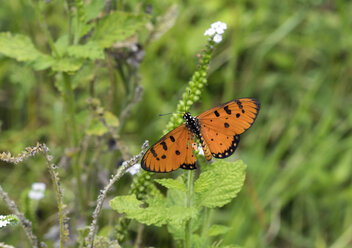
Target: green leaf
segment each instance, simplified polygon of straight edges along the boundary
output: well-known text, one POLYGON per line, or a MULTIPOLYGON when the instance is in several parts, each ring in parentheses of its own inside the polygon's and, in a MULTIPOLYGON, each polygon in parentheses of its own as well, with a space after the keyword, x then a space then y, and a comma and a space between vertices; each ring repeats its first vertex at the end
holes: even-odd
POLYGON ((208 232, 208 236, 215 236, 227 233, 230 229, 228 226, 220 225, 213 225, 209 228, 208 232))
POLYGON ((27 36, 19 34, 13 35, 8 32, 4 32, 6 33, 0 33, 0 53, 1 53, 7 56, 15 59, 19 61, 35 61, 38 57, 42 55, 42 53, 37 50, 34 46, 30 39, 27 36))
POLYGON ((188 191, 187 190, 186 186, 182 178, 180 177, 176 178, 178 179, 169 179, 171 178, 165 179, 157 179, 153 180, 165 187, 169 189, 173 189, 178 190, 184 192, 188 191))
POLYGON ((112 113, 108 111, 105 111, 104 113, 104 117, 107 125, 111 127, 118 127, 119 125, 119 121, 118 117, 117 117, 112 113))
POLYGON ((135 34, 137 30, 143 26, 147 21, 147 16, 144 14, 130 14, 123 12, 114 12, 106 16, 99 20, 94 33, 92 39, 98 43, 100 47, 105 48, 109 47, 113 44, 117 42, 122 41, 135 34))
POLYGON ((77 58, 82 58, 94 60, 97 59, 102 59, 104 58, 104 54, 103 49, 95 42, 91 41, 83 45, 75 45, 69 46, 67 51, 70 56, 77 58))
POLYGON ((91 3, 86 4, 85 7, 86 16, 87 20, 90 20, 97 17, 103 8, 105 4, 105 1, 97 0, 93 0, 89 2, 91 3))
POLYGON ((194 190, 197 196, 197 204, 200 206, 204 206, 210 208, 221 207, 230 202, 234 198, 241 189, 243 185, 245 177, 245 173, 246 165, 241 161, 229 162, 218 160, 211 165, 210 165, 206 171, 202 173, 199 178, 195 183, 194 190))
POLYGON ((154 201, 148 202, 149 206, 145 208, 141 207, 144 202, 137 200, 135 195, 129 195, 127 196, 118 196, 110 201, 110 206, 115 210, 121 213, 126 213, 127 218, 134 219, 142 223, 149 225, 154 224, 152 225, 160 226, 164 224, 171 223, 174 225, 179 225, 184 222, 191 218, 195 217, 197 213, 196 209, 192 208, 187 209, 179 206, 175 206, 167 207, 164 201, 154 201))
POLYGON ((96 118, 92 120, 88 128, 85 130, 86 134, 93 136, 93 135, 97 136, 101 136, 108 132, 108 131, 107 127, 98 119, 96 118))
POLYGON ((52 57, 48 55, 43 54, 37 58, 33 63, 33 68, 36 70, 43 70, 49 68, 55 63, 55 59, 52 57))
POLYGON ((81 59, 72 58, 68 57, 64 57, 60 58, 54 58, 52 66, 52 70, 54 71, 63 72, 72 72, 76 71, 80 69, 83 63, 83 60, 81 59))

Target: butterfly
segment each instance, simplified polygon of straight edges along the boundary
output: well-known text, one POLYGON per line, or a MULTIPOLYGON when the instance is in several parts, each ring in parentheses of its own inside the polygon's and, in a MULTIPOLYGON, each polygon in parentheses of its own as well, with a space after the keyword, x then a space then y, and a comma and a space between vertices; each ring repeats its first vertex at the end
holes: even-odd
POLYGON ((160 140, 150 147, 141 160, 141 167, 145 170, 153 172, 169 172, 180 168, 188 170, 196 169, 196 158, 193 153, 195 140, 197 138, 203 150, 205 158, 209 161, 214 157, 220 159, 228 157, 234 153, 240 140, 240 135, 252 126, 258 114, 260 107, 260 102, 254 98, 240 98, 228 102, 208 110, 194 117, 187 111, 182 115, 186 122, 163 136, 160 140))

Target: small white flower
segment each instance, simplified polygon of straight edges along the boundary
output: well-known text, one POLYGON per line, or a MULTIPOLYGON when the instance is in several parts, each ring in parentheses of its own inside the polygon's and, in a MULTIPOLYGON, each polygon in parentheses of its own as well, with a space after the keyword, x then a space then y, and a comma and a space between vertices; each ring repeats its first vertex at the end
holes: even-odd
POLYGON ((215 29, 218 34, 218 30, 219 31, 223 33, 223 31, 227 29, 227 24, 219 21, 217 22, 216 22, 212 24, 211 23, 211 28, 215 29))
POLYGON ((216 43, 220 43, 222 40, 222 35, 218 34, 217 34, 213 37, 213 41, 216 43))
POLYGON ((33 183, 32 186, 32 190, 39 191, 45 191, 46 187, 47 186, 43 183, 39 182, 35 183, 33 183))
POLYGON ((204 34, 204 36, 213 36, 216 32, 217 31, 213 28, 210 28, 206 30, 204 34))
POLYGON ((139 164, 135 164, 135 165, 128 169, 127 171, 132 175, 133 175, 137 174, 141 167, 141 165, 139 164))
POLYGON ((2 215, 0 215, 0 228, 3 227, 8 226, 6 225, 10 224, 10 220, 9 222, 6 218, 5 220, 6 216, 2 215))
POLYGON ((31 190, 29 193, 29 195, 28 195, 30 199, 35 200, 39 200, 43 198, 44 197, 44 193, 43 192, 35 191, 31 190))
POLYGON ((39 183, 41 182, 37 183, 33 183, 32 185, 32 189, 29 192, 28 197, 33 200, 39 200, 43 198, 44 197, 44 193, 46 188, 46 185, 43 183, 39 183))

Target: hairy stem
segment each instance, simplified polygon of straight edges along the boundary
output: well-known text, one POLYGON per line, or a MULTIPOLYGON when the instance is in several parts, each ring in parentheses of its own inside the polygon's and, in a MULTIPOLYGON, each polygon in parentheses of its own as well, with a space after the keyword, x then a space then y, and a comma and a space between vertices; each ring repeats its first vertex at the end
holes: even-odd
POLYGON ((69 232, 67 226, 65 226, 65 222, 67 219, 64 212, 64 208, 65 206, 63 202, 63 194, 60 185, 58 174, 56 171, 56 165, 52 163, 52 156, 48 154, 49 149, 44 149, 43 153, 47 162, 48 166, 48 167, 55 191, 57 200, 58 208, 59 219, 60 233, 60 248, 63 248, 67 239, 69 232))
POLYGON ((87 247, 93 248, 94 246, 94 241, 96 229, 98 218, 100 214, 104 200, 108 192, 112 187, 114 183, 120 179, 126 172, 126 171, 138 162, 144 154, 149 145, 148 141, 144 141, 146 142, 142 145, 142 151, 137 155, 133 157, 120 167, 117 172, 110 180, 110 181, 100 193, 98 197, 97 204, 96 208, 93 214, 93 219, 91 224, 89 233, 86 240, 87 247))

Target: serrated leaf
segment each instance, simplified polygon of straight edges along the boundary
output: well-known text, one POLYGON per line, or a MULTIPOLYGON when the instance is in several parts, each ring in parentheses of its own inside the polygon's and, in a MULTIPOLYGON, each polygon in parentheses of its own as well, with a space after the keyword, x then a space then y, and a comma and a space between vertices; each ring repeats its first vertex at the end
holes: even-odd
POLYGON ((220 225, 213 225, 209 228, 208 232, 208 236, 215 236, 227 233, 230 229, 228 226, 220 225))
POLYGON ((94 60, 97 59, 102 59, 104 58, 104 54, 103 49, 95 42, 91 41, 83 45, 75 45, 69 46, 67 51, 70 56, 77 58, 82 58, 94 60))
POLYGON ((49 68, 55 63, 55 59, 52 57, 48 55, 42 54, 44 55, 39 56, 33 63, 33 68, 36 70, 43 70, 49 68))
POLYGON ((176 178, 178 179, 169 179, 171 178, 165 179, 155 179, 154 181, 169 189, 173 189, 178 190, 184 192, 188 191, 187 190, 186 186, 184 182, 181 177, 176 178))
POLYGON ((108 130, 106 126, 98 119, 93 119, 90 124, 89 127, 85 130, 86 134, 93 136, 93 135, 97 136, 101 136, 108 132, 108 130))
POLYGON ((133 14, 122 12, 113 12, 107 16, 103 17, 97 24, 96 28, 92 37, 92 39, 98 43, 101 48, 106 48, 119 41, 122 41, 131 36, 135 34, 137 30, 143 26, 147 21, 147 16, 144 14, 133 14))
POLYGON ((126 213, 127 218, 134 219, 142 223, 149 225, 153 225, 160 226, 164 224, 170 223, 174 225, 179 225, 183 223, 189 219, 195 217, 197 213, 197 210, 193 208, 185 208, 177 206, 166 207, 165 202, 155 201, 148 202, 149 206, 145 208, 141 207, 144 202, 137 200, 135 195, 129 195, 127 196, 118 196, 110 201, 110 205, 112 208, 120 213, 126 213))
POLYGON ((19 34, 13 35, 8 32, 4 32, 6 33, 0 33, 0 53, 1 53, 7 56, 15 59, 19 61, 35 61, 38 57, 42 55, 42 53, 37 50, 34 46, 30 38, 24 35, 19 34))
POLYGON ((87 20, 89 20, 97 17, 105 5, 105 1, 97 0, 93 0, 91 1, 85 5, 85 12, 87 20))
POLYGON ((118 117, 117 117, 112 113, 108 111, 105 111, 104 113, 104 117, 106 122, 108 126, 114 127, 118 127, 119 125, 119 121, 118 117))
POLYGON ((208 170, 202 173, 199 178, 195 183, 194 190, 197 196, 197 205, 210 208, 221 207, 230 202, 234 198, 241 189, 243 185, 245 177, 245 173, 246 165, 241 161, 229 162, 218 160, 208 167, 208 170))
POLYGON ((76 71, 80 69, 83 63, 83 60, 81 59, 67 57, 64 57, 60 58, 54 58, 54 60, 51 68, 52 68, 53 71, 64 72, 72 72, 76 71))

